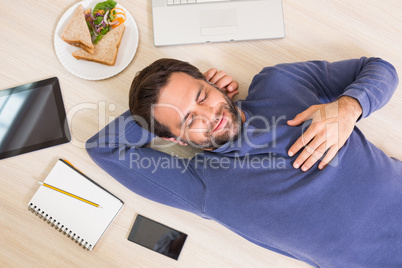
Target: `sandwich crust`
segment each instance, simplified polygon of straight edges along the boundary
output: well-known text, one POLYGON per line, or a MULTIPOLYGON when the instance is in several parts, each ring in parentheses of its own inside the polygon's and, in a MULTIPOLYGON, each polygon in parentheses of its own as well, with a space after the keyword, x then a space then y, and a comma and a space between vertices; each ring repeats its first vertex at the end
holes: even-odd
POLYGON ((119 48, 123 34, 126 26, 122 24, 108 32, 98 43, 94 45, 94 53, 90 54, 83 49, 78 50, 72 53, 75 58, 99 63, 111 66, 115 65, 116 60, 119 48))
POLYGON ((92 43, 91 37, 85 18, 82 5, 79 5, 71 18, 64 29, 61 35, 61 39, 67 43, 74 46, 79 47, 83 49, 92 55, 94 52, 94 47, 92 43))

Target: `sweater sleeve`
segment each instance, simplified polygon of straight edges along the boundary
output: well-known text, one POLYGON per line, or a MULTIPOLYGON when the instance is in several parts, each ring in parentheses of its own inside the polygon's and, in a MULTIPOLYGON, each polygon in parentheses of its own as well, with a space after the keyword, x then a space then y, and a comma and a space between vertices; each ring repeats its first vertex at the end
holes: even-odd
POLYGON ((133 119, 129 111, 127 111, 113 121, 103 129, 88 140, 86 144, 86 149, 92 160, 118 181, 134 192, 144 197, 163 204, 185 210, 196 214, 202 216, 205 192, 203 183, 200 177, 192 167, 192 160, 178 158, 155 150, 151 148, 143 147, 155 137, 152 134, 140 127, 133 119))
POLYGON ((331 102, 342 96, 349 96, 357 99, 362 107, 363 112, 361 117, 364 118, 382 107, 391 99, 392 95, 396 89, 399 81, 398 76, 394 67, 390 63, 379 58, 364 58, 341 61, 330 63, 324 61, 308 62, 307 68, 311 74, 312 78, 322 83, 321 87, 316 87, 320 99, 324 102, 331 102))

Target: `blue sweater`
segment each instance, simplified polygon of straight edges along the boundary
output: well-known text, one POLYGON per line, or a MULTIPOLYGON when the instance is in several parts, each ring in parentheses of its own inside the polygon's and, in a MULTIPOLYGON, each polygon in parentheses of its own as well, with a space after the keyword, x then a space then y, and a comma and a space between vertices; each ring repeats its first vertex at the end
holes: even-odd
POLYGON ((397 74, 392 65, 376 57, 330 63, 321 61, 285 64, 265 68, 253 78, 247 99, 236 103, 247 115, 241 134, 234 144, 226 144, 211 153, 206 151, 190 159, 180 159, 149 148, 144 147, 154 136, 137 125, 127 111, 89 140, 86 145, 88 153, 97 164, 125 186, 140 195, 158 202, 194 213, 202 217, 214 220, 254 243, 268 249, 300 260, 317 267, 402 267, 402 162, 386 155, 367 140, 357 127, 331 163, 323 170, 319 170, 316 163, 307 173, 291 167, 297 156, 289 157, 286 152, 308 126, 308 123, 295 127, 288 126, 285 122, 312 105, 331 102, 343 95, 354 97, 360 102, 365 117, 385 105, 398 85, 397 74))

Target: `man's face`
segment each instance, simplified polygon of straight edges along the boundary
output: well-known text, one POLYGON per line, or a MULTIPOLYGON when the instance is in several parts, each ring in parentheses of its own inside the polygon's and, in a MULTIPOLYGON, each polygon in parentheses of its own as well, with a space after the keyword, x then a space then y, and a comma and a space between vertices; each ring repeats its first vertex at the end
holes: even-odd
POLYGON ((236 107, 230 99, 222 92, 214 86, 202 80, 198 80, 184 73, 178 72, 172 74, 169 82, 165 87, 161 89, 159 99, 153 110, 155 119, 169 128, 172 133, 182 141, 197 148, 208 149, 215 149, 227 142, 236 138, 240 130, 241 124, 241 117, 236 107))

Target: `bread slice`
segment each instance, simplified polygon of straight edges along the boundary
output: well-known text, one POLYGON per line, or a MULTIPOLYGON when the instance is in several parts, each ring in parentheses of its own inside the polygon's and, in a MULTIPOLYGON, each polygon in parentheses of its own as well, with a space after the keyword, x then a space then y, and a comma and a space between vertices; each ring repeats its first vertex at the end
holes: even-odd
POLYGON ((60 38, 69 44, 83 49, 92 54, 94 53, 94 47, 92 43, 91 37, 85 18, 82 5, 79 5, 76 10, 73 16, 67 24, 63 31, 60 38))
POLYGON ((102 38, 98 43, 94 45, 94 53, 93 55, 89 53, 82 49, 76 51, 71 54, 76 58, 91 61, 103 64, 112 66, 115 64, 119 48, 123 34, 126 26, 122 24, 117 27, 111 30, 105 35, 102 38))

